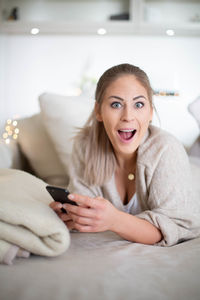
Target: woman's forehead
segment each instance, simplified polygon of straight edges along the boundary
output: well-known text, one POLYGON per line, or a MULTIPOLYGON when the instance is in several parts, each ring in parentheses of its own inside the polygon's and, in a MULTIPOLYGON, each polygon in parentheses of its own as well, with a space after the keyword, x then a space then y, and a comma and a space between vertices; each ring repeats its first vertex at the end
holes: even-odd
POLYGON ((112 81, 107 87, 105 91, 105 94, 115 93, 126 94, 131 93, 135 94, 140 93, 144 93, 146 96, 147 92, 146 89, 144 87, 134 75, 123 75, 112 81))

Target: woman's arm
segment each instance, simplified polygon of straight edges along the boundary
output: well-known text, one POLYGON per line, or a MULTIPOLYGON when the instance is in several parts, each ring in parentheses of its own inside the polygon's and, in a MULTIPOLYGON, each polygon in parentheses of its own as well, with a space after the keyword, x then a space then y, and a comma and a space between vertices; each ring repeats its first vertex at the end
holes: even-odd
POLYGON ((100 232, 109 230, 114 232, 118 234, 125 239, 134 242, 146 244, 154 244, 158 242, 162 239, 162 235, 160 231, 153 225, 149 222, 132 215, 123 212, 114 207, 112 203, 105 199, 101 197, 93 198, 76 194, 72 194, 68 196, 80 205, 78 206, 73 206, 68 204, 64 204, 63 207, 65 207, 74 223, 74 228, 82 232, 100 232))
POLYGON ((125 239, 131 241, 144 244, 149 244, 151 245, 157 243, 162 239, 162 235, 159 229, 149 222, 138 217, 121 211, 118 211, 116 222, 114 226, 112 231, 116 232, 118 234, 125 239))

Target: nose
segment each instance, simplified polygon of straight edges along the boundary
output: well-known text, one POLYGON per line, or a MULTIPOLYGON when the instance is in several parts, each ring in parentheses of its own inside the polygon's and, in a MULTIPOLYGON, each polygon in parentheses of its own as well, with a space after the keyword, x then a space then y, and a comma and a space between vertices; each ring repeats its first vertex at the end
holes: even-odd
POLYGON ((133 109, 130 109, 132 108, 128 105, 125 105, 123 110, 122 113, 121 120, 126 122, 130 122, 130 121, 134 120, 134 114, 133 109))

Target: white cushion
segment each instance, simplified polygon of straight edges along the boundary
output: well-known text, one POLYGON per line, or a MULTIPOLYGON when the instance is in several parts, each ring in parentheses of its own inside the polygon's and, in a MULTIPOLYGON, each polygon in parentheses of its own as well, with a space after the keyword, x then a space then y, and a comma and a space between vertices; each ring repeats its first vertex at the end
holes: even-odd
POLYGON ((193 144, 189 150, 189 152, 188 150, 190 156, 198 157, 200 160, 200 135, 198 138, 193 144))
POLYGON ((53 184, 61 186, 66 186, 68 182, 68 178, 62 165, 57 154, 53 144, 41 120, 40 114, 38 114, 18 121, 19 135, 18 142, 23 153, 28 160, 32 168, 36 175, 42 179, 50 184, 53 184))
POLYGON ((68 173, 68 165, 69 155, 71 154, 73 143, 73 137, 76 133, 76 127, 82 127, 87 120, 94 106, 94 101, 90 98, 82 96, 64 96, 53 94, 47 93, 43 93, 39 98, 42 119, 46 129, 53 142, 58 155, 68 173))
POLYGON ((188 109, 189 111, 193 116, 197 122, 200 128, 200 96, 196 98, 193 102, 189 104, 188 109))
MULTIPOLYGON (((191 114, 192 114, 199 126, 199 130, 200 128, 200 96, 193 101, 193 102, 189 104, 188 109, 191 114)), ((198 137, 192 145, 189 151, 189 154, 192 156, 200 158, 200 132, 198 137)))
POLYGON ((17 142, 15 141, 17 140, 10 140, 10 143, 8 144, 5 143, 5 140, 1 139, 3 140, 0 140, 0 168, 8 168, 21 169, 22 167, 22 160, 17 142))
POLYGON ((6 145, 4 140, 1 140, 0 143, 0 168, 10 168, 12 165, 12 155, 9 147, 7 146, 9 145, 6 145))

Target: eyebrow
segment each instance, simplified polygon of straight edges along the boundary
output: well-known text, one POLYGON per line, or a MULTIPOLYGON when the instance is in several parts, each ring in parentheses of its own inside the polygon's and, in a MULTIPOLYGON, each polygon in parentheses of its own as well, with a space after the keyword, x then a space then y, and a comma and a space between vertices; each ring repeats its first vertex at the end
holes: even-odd
MULTIPOLYGON (((113 96, 109 96, 109 98, 114 98, 122 101, 126 100, 118 96, 112 95, 113 96)), ((147 100, 145 96, 141 95, 135 97, 131 100, 135 100, 134 101, 140 98, 145 98, 143 99, 147 100)))

